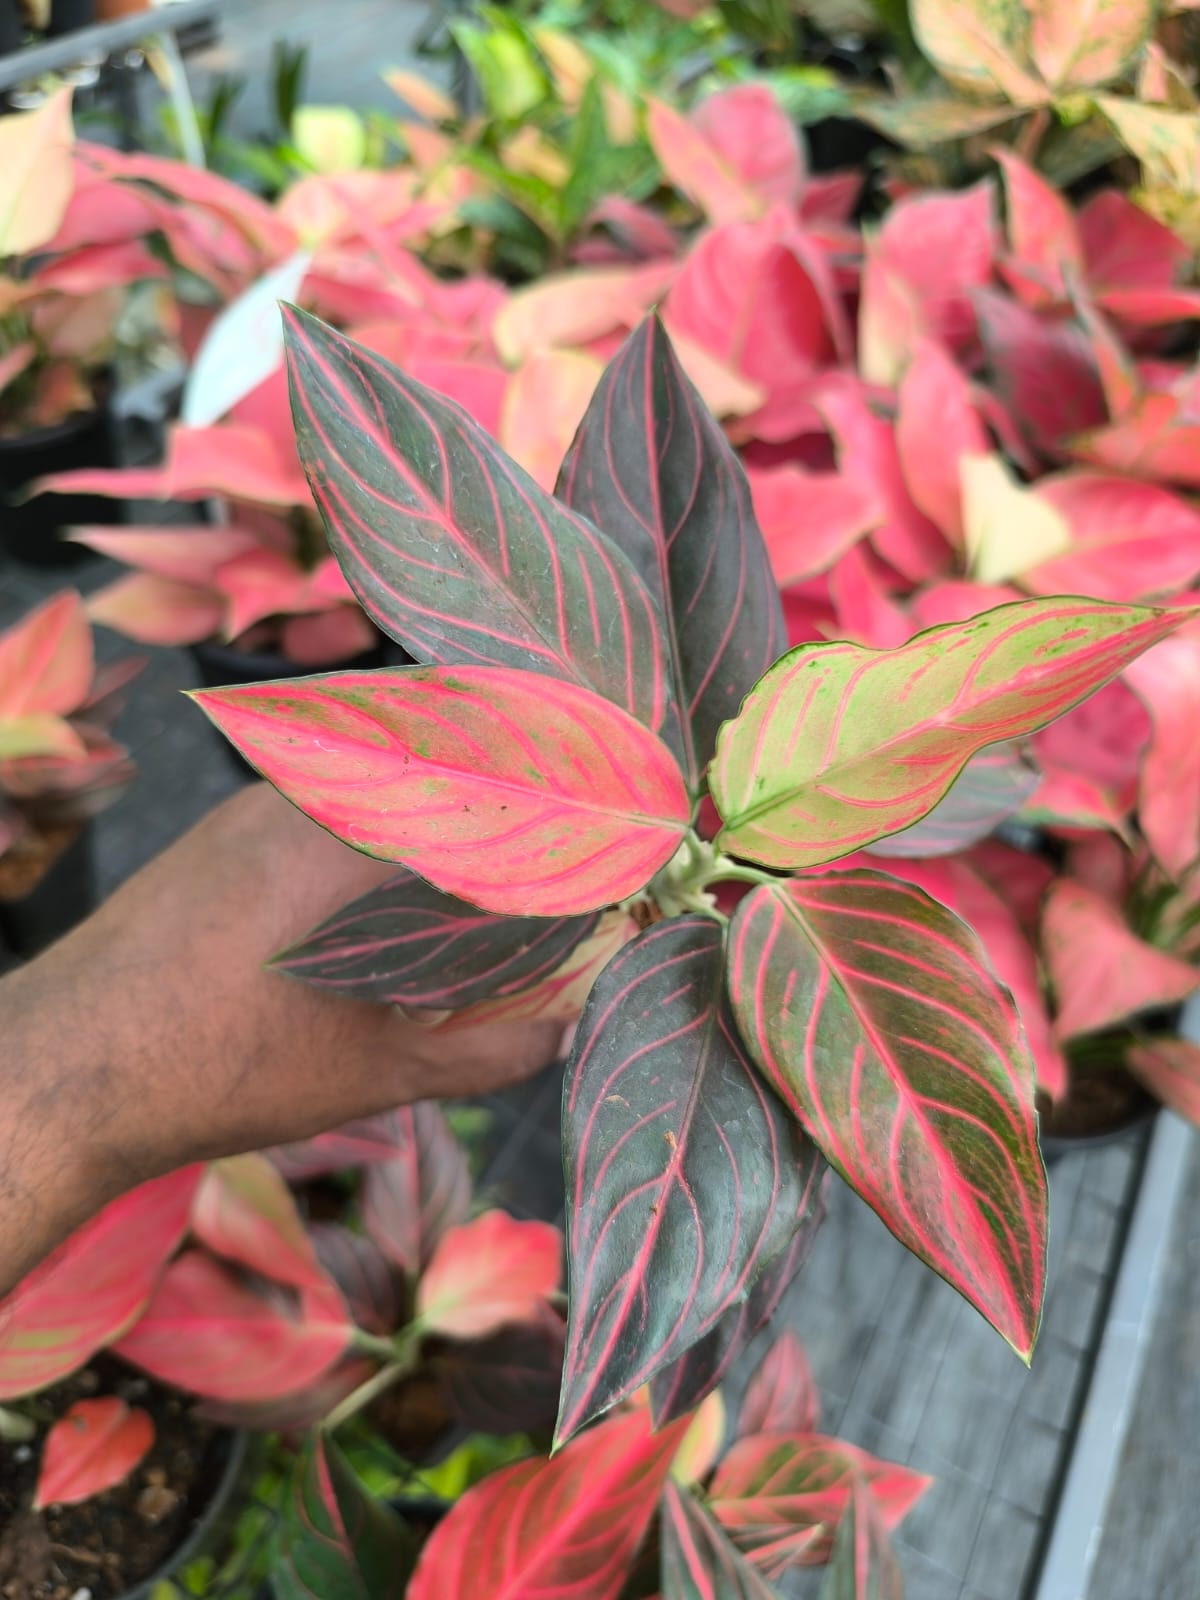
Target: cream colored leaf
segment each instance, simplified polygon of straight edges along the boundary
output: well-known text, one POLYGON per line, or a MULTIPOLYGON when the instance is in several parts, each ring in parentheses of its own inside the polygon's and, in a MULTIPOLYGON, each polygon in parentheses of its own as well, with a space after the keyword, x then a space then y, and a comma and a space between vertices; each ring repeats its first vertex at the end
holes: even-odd
POLYGON ((993 455, 964 455, 959 469, 963 500, 964 537, 971 578, 982 584, 999 584, 1069 548, 1072 539, 1066 520, 1035 492, 1017 483, 1000 457, 993 455))
POLYGON ((74 188, 71 90, 65 87, 52 94, 37 110, 15 113, 0 119, 0 256, 24 255, 47 243, 57 233, 74 188))

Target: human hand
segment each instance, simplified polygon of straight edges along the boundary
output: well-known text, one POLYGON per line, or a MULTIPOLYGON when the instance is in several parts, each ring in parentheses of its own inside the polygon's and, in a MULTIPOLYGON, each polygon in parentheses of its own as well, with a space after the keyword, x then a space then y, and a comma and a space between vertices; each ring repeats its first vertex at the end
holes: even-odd
MULTIPOLYGON (((0 1073, 0 1197, 24 1217, 41 1254, 60 1234, 128 1186, 184 1163, 303 1138, 402 1102, 483 1093, 528 1076, 555 1057, 563 1029, 554 1023, 496 1025, 444 1035, 406 1020, 392 1008, 322 994, 263 967, 266 960, 336 908, 395 872, 334 840, 262 783, 233 797, 125 884, 82 926, 0 986, 0 1018, 6 1039, 0 1073)), ((0 1242, 0 1285, 7 1276, 5 1246, 0 1242)))

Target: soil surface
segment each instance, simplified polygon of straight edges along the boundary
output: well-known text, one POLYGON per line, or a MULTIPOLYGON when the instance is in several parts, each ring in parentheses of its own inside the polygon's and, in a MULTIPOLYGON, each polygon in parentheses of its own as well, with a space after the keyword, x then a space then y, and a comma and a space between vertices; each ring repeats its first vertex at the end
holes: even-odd
POLYGON ((157 1570, 182 1543, 213 1497, 226 1457, 223 1431, 199 1417, 188 1398, 159 1386, 111 1360, 99 1357, 91 1366, 32 1401, 44 1408, 48 1426, 79 1399, 112 1393, 148 1412, 155 1425, 155 1445, 124 1483, 79 1504, 32 1510, 44 1430, 28 1446, 0 1445, 0 1596, 5 1600, 70 1600, 83 1590, 94 1600, 114 1600, 157 1570))
POLYGON ((79 825, 75 823, 42 830, 30 831, 20 837, 0 858, 0 902, 15 902, 26 897, 72 843, 79 831, 79 825))

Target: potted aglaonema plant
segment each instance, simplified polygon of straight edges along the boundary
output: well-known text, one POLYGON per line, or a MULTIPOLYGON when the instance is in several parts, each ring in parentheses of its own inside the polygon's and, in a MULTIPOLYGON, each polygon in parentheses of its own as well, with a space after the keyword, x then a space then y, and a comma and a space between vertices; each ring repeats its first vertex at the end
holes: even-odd
MULTIPOLYGON (((1046 1187, 1037 1141, 1034 1066, 1015 1006, 970 927, 935 899, 856 853, 915 824, 946 796, 973 754, 1049 723, 1195 615, 1053 596, 1015 602, 881 650, 838 640, 786 649, 782 610, 741 469, 652 318, 633 333, 603 375, 551 495, 539 489, 461 409, 311 317, 289 309, 285 323, 299 450, 334 553, 366 612, 421 665, 199 691, 199 704, 283 795, 353 847, 404 867, 386 897, 348 907, 285 958, 298 977, 453 1016, 542 990, 603 926, 623 928, 616 953, 598 951, 567 1068, 563 1105, 569 1304, 557 1443, 650 1384, 654 1421, 663 1424, 708 1393, 716 1365, 748 1339, 757 1305, 796 1275, 820 1172, 832 1164, 903 1243, 963 1294, 1027 1361, 1035 1343, 1045 1276, 1046 1187), (435 980, 449 940, 455 955, 449 982, 435 980)), ((438 1589, 439 1600, 480 1592, 465 1569, 438 1589)))
POLYGON ((220 1545, 233 1514, 246 1455, 246 1439, 207 1419, 186 1395, 145 1378, 106 1350, 139 1316, 185 1233, 203 1172, 193 1166, 144 1185, 111 1204, 68 1239, 0 1305, 0 1430, 5 1442, 0 1480, 0 1588, 24 1596, 89 1593, 96 1600, 145 1600, 170 1574, 220 1545))
POLYGON ((0 944, 19 957, 32 956, 88 914, 95 904, 89 826, 91 818, 118 799, 135 774, 128 752, 108 732, 123 700, 124 690, 143 663, 135 657, 96 669, 92 636, 82 597, 70 590, 51 597, 0 636, 0 944))

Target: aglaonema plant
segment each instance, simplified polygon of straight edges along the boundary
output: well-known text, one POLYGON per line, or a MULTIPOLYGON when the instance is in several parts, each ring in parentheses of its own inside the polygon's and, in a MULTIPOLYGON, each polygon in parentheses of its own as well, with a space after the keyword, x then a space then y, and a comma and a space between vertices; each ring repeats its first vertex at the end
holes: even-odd
POLYGON ((1036 1337, 1043 1290, 1047 1195, 1036 1130, 1033 1069, 1015 1008, 970 928, 921 890, 877 870, 837 870, 838 859, 913 825, 942 800, 977 751, 1045 726, 1192 615, 1067 598, 1034 598, 926 632, 891 651, 834 641, 786 651, 780 604, 741 469, 652 318, 637 328, 607 369, 563 466, 555 497, 540 490, 460 409, 309 316, 285 314, 298 447, 334 552, 366 612, 421 665, 200 692, 205 712, 286 797, 346 843, 405 869, 279 959, 283 970, 328 987, 454 1017, 529 1014, 593 980, 568 1063, 563 1112, 570 1302, 558 1443, 648 1383, 658 1424, 696 1405, 768 1313, 803 1262, 828 1164, 866 1199, 898 1239, 962 1293, 1027 1361, 1036 1337))

